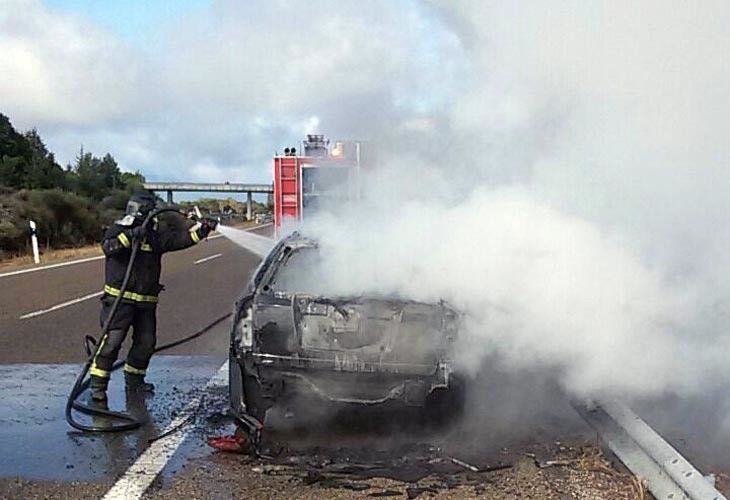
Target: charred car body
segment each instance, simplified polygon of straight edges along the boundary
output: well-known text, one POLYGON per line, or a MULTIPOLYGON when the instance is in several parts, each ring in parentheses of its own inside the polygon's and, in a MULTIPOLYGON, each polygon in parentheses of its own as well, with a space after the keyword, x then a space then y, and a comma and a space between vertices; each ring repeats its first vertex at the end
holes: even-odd
POLYGON ((313 294, 314 285, 295 278, 319 256, 317 242, 294 233, 277 244, 256 270, 242 299, 237 302, 230 348, 230 395, 232 412, 243 421, 252 416, 262 423, 268 409, 277 401, 288 396, 304 395, 335 403, 357 405, 401 404, 425 408, 440 419, 460 410, 463 400, 462 380, 452 372, 451 351, 458 332, 459 317, 456 311, 443 302, 430 304, 406 300, 370 297, 331 297, 313 294))

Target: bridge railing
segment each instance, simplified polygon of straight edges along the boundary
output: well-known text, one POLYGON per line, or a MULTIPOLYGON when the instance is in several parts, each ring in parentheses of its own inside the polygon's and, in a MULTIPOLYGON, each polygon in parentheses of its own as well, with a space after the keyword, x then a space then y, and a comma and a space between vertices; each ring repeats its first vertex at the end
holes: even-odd
POLYGON ((233 183, 202 183, 180 182, 149 182, 142 185, 147 189, 153 191, 165 191, 167 194, 167 203, 173 203, 173 192, 226 192, 224 193, 238 192, 247 193, 247 218, 249 221, 252 217, 252 194, 266 194, 273 193, 273 184, 255 184, 233 183))
POLYGON ((203 192, 240 192, 263 193, 273 193, 273 184, 224 183, 201 183, 179 182, 149 182, 144 184, 144 188, 154 191, 203 192))

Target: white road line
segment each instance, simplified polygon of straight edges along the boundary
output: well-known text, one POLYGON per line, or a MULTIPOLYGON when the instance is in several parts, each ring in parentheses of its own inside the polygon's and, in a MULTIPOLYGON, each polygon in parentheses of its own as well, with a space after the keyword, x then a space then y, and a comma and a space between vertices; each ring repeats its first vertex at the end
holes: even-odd
MULTIPOLYGON (((178 416, 164 429, 163 434, 179 427, 177 431, 154 442, 149 446, 116 482, 101 500, 127 500, 140 499, 180 446, 194 428, 189 421, 190 417, 195 413, 201 402, 203 395, 201 394, 190 401, 178 416)), ((228 361, 226 361, 206 384, 205 389, 226 386, 228 377, 228 361)))
POLYGON ((104 255, 97 256, 86 258, 70 261, 47 265, 39 267, 32 268, 19 270, 0 274, 0 278, 23 274, 38 271, 73 265, 103 259, 104 255))
POLYGON ((217 258, 222 256, 223 254, 222 253, 218 253, 204 258, 202 258, 193 262, 195 265, 203 263, 217 258))
POLYGON ((49 308, 40 310, 22 315, 18 318, 21 320, 27 319, 42 315, 65 307, 90 299, 96 297, 100 296, 105 292, 100 291, 77 298, 49 307, 49 308))

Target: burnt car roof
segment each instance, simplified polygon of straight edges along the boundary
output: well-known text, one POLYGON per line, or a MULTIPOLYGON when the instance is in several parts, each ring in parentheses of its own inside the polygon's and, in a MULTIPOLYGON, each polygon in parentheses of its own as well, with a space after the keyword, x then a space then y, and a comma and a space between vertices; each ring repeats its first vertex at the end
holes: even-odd
POLYGON ((297 231, 294 232, 279 240, 269 252, 267 256, 262 261, 254 273, 247 287, 247 292, 252 293, 259 285, 263 277, 272 265, 276 256, 280 255, 282 247, 288 247, 293 249, 308 248, 317 248, 318 244, 316 240, 312 238, 303 236, 297 231))
MULTIPOLYGON (((257 270, 249 285, 249 292, 253 292, 258 288, 261 283, 262 278, 266 275, 269 270, 276 272, 271 266, 277 264, 274 260, 277 256, 281 255, 284 247, 290 248, 294 251, 305 248, 318 248, 320 243, 314 238, 302 235, 299 231, 295 231, 279 240, 261 264, 257 270)), ((332 299, 363 300, 373 299, 405 303, 420 304, 440 304, 458 314, 462 313, 446 300, 442 299, 432 302, 417 300, 399 296, 376 294, 364 294, 366 295, 346 296, 327 296, 332 299)), ((298 295, 317 296, 317 294, 305 293, 301 293, 298 295)), ((292 293, 297 294, 297 290, 291 290, 292 293)), ((323 299, 326 296, 318 296, 323 299)))
POLYGON ((281 243, 285 243, 287 247, 288 246, 293 248, 312 247, 318 247, 318 242, 313 238, 305 236, 296 231, 281 240, 281 243))

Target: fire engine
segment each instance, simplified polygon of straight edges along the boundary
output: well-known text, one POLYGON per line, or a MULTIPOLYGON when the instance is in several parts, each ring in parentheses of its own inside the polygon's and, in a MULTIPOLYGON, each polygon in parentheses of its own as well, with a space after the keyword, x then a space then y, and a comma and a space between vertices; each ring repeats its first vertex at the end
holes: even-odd
POLYGON ((277 238, 285 218, 301 221, 321 209, 336 209, 338 205, 357 199, 359 195, 360 157, 360 142, 336 142, 332 145, 322 134, 309 134, 302 143, 298 152, 296 147, 286 147, 282 155, 278 154, 274 157, 274 221, 277 238))

